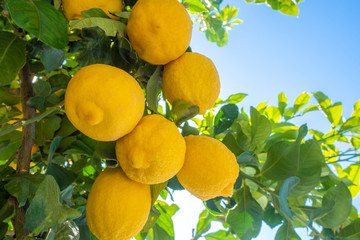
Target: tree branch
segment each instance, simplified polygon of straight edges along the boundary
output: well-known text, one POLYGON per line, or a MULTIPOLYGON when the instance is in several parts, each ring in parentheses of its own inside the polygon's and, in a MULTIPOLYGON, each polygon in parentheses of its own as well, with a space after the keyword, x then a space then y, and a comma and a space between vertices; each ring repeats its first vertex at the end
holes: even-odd
MULTIPOLYGON (((34 143, 35 133, 35 123, 31 123, 23 127, 22 132, 22 140, 18 155, 16 173, 28 173, 30 168, 31 154, 31 150, 34 143)), ((22 69, 21 68, 20 75, 21 82, 20 87, 21 87, 20 91, 21 99, 22 106, 23 116, 25 120, 33 118, 36 114, 35 109, 31 107, 26 104, 29 99, 34 95, 33 91, 32 80, 32 75, 30 70, 28 60, 22 69)), ((24 207, 19 207, 19 203, 16 203, 15 230, 16 235, 16 239, 20 240, 24 239, 27 234, 24 229, 26 208, 24 207)))

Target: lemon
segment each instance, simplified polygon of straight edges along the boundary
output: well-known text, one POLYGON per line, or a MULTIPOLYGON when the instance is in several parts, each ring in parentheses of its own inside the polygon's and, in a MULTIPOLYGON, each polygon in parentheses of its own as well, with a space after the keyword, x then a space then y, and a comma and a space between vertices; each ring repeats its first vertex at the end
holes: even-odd
POLYGON ((101 64, 95 64, 81 68, 73 77, 70 81, 66 90, 65 97, 65 111, 72 124, 80 131, 89 137, 101 141, 114 141, 127 134, 133 129, 142 117, 145 105, 144 95, 138 83, 133 77, 126 72, 118 68, 112 66, 101 64))
POLYGON ((184 165, 177 175, 177 177, 182 186, 195 196, 204 201, 220 196, 228 196, 232 194, 234 185, 239 173, 239 168, 235 156, 224 144, 217 140, 206 136, 196 136, 190 135, 185 137, 186 145, 186 152, 184 165))
POLYGON ((128 177, 133 180, 143 183, 150 184, 155 184, 164 182, 176 175, 183 165, 185 156, 185 141, 175 124, 158 114, 144 116, 133 131, 129 134, 117 141, 116 146, 116 155, 120 165, 128 177))
POLYGON ((151 195, 150 186, 133 181, 126 177, 120 167, 116 168, 107 168, 97 177, 92 187, 91 188, 86 207, 86 219, 90 230, 99 240, 128 240, 137 234, 145 224, 147 220, 151 205, 151 195))
POLYGON ((214 105, 219 95, 220 89, 220 85, 219 76, 215 66, 210 59, 198 53, 187 52, 176 60, 169 63, 165 66, 162 83, 163 92, 166 98, 171 104, 177 100, 182 100, 190 104, 199 106, 199 113, 203 114, 214 105))
POLYGON ((123 7, 123 2, 120 0, 62 0, 62 4, 64 13, 66 17, 67 17, 69 21, 74 18, 82 18, 81 16, 81 12, 93 8, 99 8, 103 10, 108 16, 114 19, 119 19, 108 12, 121 12, 123 7))
POLYGON ((127 27, 127 33, 131 44, 136 51, 140 58, 154 65, 163 65, 178 58, 185 52, 189 45, 192 33, 192 22, 188 13, 184 6, 176 0, 138 0, 132 10, 127 27))

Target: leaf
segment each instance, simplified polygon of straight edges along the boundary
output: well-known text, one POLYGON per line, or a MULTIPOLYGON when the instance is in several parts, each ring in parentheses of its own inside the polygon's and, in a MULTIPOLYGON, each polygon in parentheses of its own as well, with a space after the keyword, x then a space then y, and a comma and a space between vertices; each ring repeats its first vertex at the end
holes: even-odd
MULTIPOLYGON (((12 89, 4 88, 0 88, 0 103, 6 103, 4 104, 10 106, 18 104, 20 101, 20 97, 19 95, 15 95, 10 92, 11 90, 12 89)), ((1 67, 1 62, 0 64, 0 74, 2 74, 2 76, 5 76, 5 73, 2 73, 1 70, 5 69, 1 67)))
POLYGON ((301 239, 295 231, 292 225, 285 221, 281 227, 278 230, 275 236, 275 240, 301 240, 301 239))
POLYGON ((55 48, 60 49, 64 48, 68 43, 67 25, 68 23, 66 17, 57 10, 48 2, 44 0, 5 0, 6 5, 7 4, 10 14, 16 25, 24 29, 37 37, 41 41, 50 46, 55 48))
POLYGON ((17 150, 20 146, 21 143, 22 133, 18 131, 14 131, 2 136, 0 136, 0 142, 4 143, 8 143, 4 145, 3 144, 3 148, 0 152, 0 161, 3 160, 8 160, 17 150))
POLYGON ((233 104, 237 104, 241 102, 247 95, 247 94, 242 93, 239 93, 231 95, 224 101, 221 101, 221 105, 222 103, 233 104))
POLYGON ((102 9, 98 8, 92 8, 81 12, 81 17, 84 18, 89 18, 94 17, 105 18, 109 19, 109 17, 102 9))
POLYGON ((185 6, 186 6, 187 10, 192 14, 207 12, 209 11, 200 0, 183 0, 182 4, 185 6))
POLYGON ((188 123, 188 121, 186 121, 182 129, 182 136, 185 136, 183 137, 190 135, 199 135, 199 132, 197 128, 193 127, 191 127, 188 123))
POLYGON ((321 92, 314 92, 313 94, 317 100, 319 104, 322 109, 326 109, 331 106, 331 101, 326 95, 321 92))
POLYGON ((211 224, 212 221, 216 219, 215 215, 210 214, 206 209, 202 211, 199 217, 198 224, 197 222, 196 230, 194 238, 195 239, 208 231, 209 231, 211 224))
POLYGON ((335 204, 331 212, 330 212, 321 218, 317 220, 318 224, 319 224, 326 228, 330 228, 337 227, 341 224, 347 219, 350 214, 352 206, 352 198, 350 192, 344 183, 340 182, 335 186, 329 188, 323 197, 322 206, 326 206, 330 201, 335 201, 335 204))
POLYGON ((44 175, 21 174, 21 175, 15 177, 10 180, 5 186, 5 188, 9 193, 17 198, 20 207, 24 206, 28 198, 34 196, 37 189, 41 183, 44 179, 44 175))
POLYGON ((31 98, 25 103, 28 105, 36 109, 41 110, 45 107, 44 106, 46 98, 43 96, 35 96, 31 98))
POLYGON ((329 213, 333 209, 335 205, 335 201, 334 200, 330 200, 330 201, 326 203, 327 204, 321 207, 307 207, 309 206, 300 207, 301 210, 308 216, 310 224, 311 222, 322 217, 329 213))
POLYGON ((294 103, 293 111, 294 113, 295 114, 309 102, 310 96, 308 93, 304 92, 305 93, 300 94, 296 99, 294 103))
POLYGON ((288 221, 293 223, 292 214, 287 202, 287 200, 290 190, 299 183, 300 180, 301 179, 295 176, 290 176, 292 177, 287 178, 282 185, 280 191, 280 206, 281 210, 286 216, 288 220, 288 221))
POLYGON ((338 177, 341 178, 345 178, 351 181, 353 185, 348 186, 349 189, 353 198, 360 192, 360 164, 351 164, 345 169, 339 172, 338 173, 338 177))
POLYGON ((272 106, 268 106, 265 110, 265 114, 271 122, 273 124, 274 124, 278 123, 281 117, 281 115, 280 110, 276 107, 272 106))
POLYGON ((278 107, 281 114, 282 116, 284 113, 284 111, 287 104, 287 99, 284 93, 281 92, 278 96, 278 107))
POLYGON ((51 91, 51 87, 50 83, 47 82, 42 80, 38 80, 34 85, 34 91, 37 96, 41 96, 46 97, 50 95, 51 91))
POLYGON ((356 116, 355 117, 351 117, 348 119, 347 119, 345 123, 341 126, 340 131, 348 131, 358 133, 360 133, 360 117, 356 116))
POLYGON ((251 138, 250 142, 251 148, 250 150, 255 150, 260 151, 262 148, 266 139, 270 136, 271 132, 271 124, 269 120, 264 116, 259 113, 255 108, 251 107, 250 113, 251 121, 251 138))
POLYGON ((154 184, 150 185, 151 193, 151 205, 155 205, 154 204, 160 194, 164 189, 167 186, 168 182, 169 181, 165 181, 165 182, 157 184, 154 184))
POLYGON ((230 132, 228 132, 223 139, 222 142, 230 151, 234 153, 235 156, 239 156, 243 151, 239 145, 234 135, 230 132))
POLYGON ((63 63, 65 59, 65 51, 61 49, 49 48, 48 48, 41 54, 40 59, 46 70, 46 74, 47 74, 56 69, 60 67, 63 63))
POLYGON ((20 70, 25 64, 26 59, 25 50, 26 42, 21 40, 15 35, 9 32, 0 31, 0 76, 1 74, 0 83, 0 87, 11 83, 15 79, 18 74, 20 70))
POLYGON ((302 115, 303 114, 304 115, 306 113, 313 111, 318 111, 319 109, 318 105, 312 105, 308 107, 303 111, 302 115))
POLYGON ((177 205, 173 204, 169 206, 168 204, 162 201, 158 201, 155 205, 156 208, 161 214, 156 222, 156 223, 153 229, 154 233, 154 239, 165 239, 163 240, 170 239, 174 239, 174 229, 173 222, 171 218, 178 210, 179 208, 177 205))
POLYGON ((260 230, 263 217, 263 211, 261 207, 257 202, 251 195, 249 187, 245 187, 240 190, 239 196, 239 201, 237 205, 234 209, 230 209, 226 217, 226 221, 230 226, 231 228, 239 238, 243 240, 247 240, 257 236, 260 230))
POLYGON ((210 233, 206 235, 205 234, 205 239, 208 240, 236 240, 238 239, 234 237, 231 232, 223 230, 219 230, 216 232, 210 233))
POLYGON ((182 100, 177 100, 173 102, 172 110, 173 114, 174 123, 178 126, 183 122, 189 119, 190 119, 199 113, 199 108, 198 106, 189 104, 182 100))
POLYGON ((360 239, 360 218, 359 218, 355 220, 354 221, 344 228, 340 230, 339 234, 336 236, 339 237, 341 239, 354 239, 352 240, 360 239))
POLYGON ((238 116, 239 112, 239 111, 238 107, 234 104, 228 104, 224 106, 223 106, 216 115, 215 117, 214 126, 215 126, 214 133, 216 135, 225 131, 230 127, 238 116))
POLYGON ((116 141, 111 141, 113 142, 98 142, 96 145, 95 150, 98 155, 102 158, 105 159, 116 160, 116 154, 115 149, 116 141))
POLYGON ((43 230, 47 228, 57 226, 55 225, 60 224, 68 219, 72 219, 81 216, 81 212, 59 203, 60 192, 59 188, 55 180, 51 175, 47 175, 44 180, 40 185, 36 192, 35 196, 31 203, 29 208, 26 213, 25 218, 25 228, 37 235, 43 230))
POLYGON ((238 156, 236 158, 238 164, 240 165, 244 164, 257 166, 259 164, 257 159, 256 158, 252 153, 248 152, 244 152, 242 153, 238 156))
POLYGON ((282 223, 283 218, 280 214, 276 213, 274 207, 273 207, 269 204, 268 204, 265 209, 264 216, 264 220, 267 224, 269 226, 272 228, 273 228, 278 225, 282 223))
POLYGON ((304 143, 306 144, 301 144, 300 149, 300 153, 299 168, 296 176, 300 178, 300 182, 293 188, 292 188, 290 192, 290 196, 293 197, 300 196, 306 194, 316 187, 320 180, 321 170, 323 159, 322 151, 321 151, 319 143, 315 140, 309 140, 304 143))
POLYGON ((168 180, 168 184, 167 187, 168 187, 174 190, 183 190, 185 189, 180 183, 176 176, 174 176, 174 177, 168 180))
POLYGON ((69 24, 70 28, 70 29, 85 28, 99 27, 101 29, 105 32, 105 35, 109 36, 114 37, 118 35, 122 37, 125 37, 126 29, 126 25, 120 21, 115 20, 107 18, 97 17, 92 17, 88 18, 71 20, 69 24))
POLYGON ((296 141, 288 145, 286 142, 278 142, 272 145, 268 151, 267 159, 261 170, 262 175, 272 180, 284 180, 292 176, 296 176, 299 169, 300 149, 300 144, 302 140, 305 136, 308 128, 304 125, 299 128, 299 134, 296 141))
POLYGON ((68 220, 64 222, 49 229, 47 236, 45 240, 59 240, 64 239, 79 240, 80 238, 79 229, 75 222, 71 220, 68 220))
POLYGON ((161 213, 153 206, 150 211, 147 221, 144 226, 141 232, 145 232, 147 233, 155 224, 158 218, 160 217, 161 213))
POLYGON ((160 66, 158 66, 155 71, 151 76, 147 83, 146 88, 146 98, 148 105, 149 108, 153 111, 157 113, 158 105, 158 100, 159 90, 161 86, 161 77, 162 67, 160 66))
POLYGON ((60 190, 64 190, 67 187, 74 182, 77 177, 78 176, 74 173, 57 164, 53 163, 50 166, 50 163, 45 174, 53 176, 60 188, 60 190))
POLYGON ((54 115, 40 120, 36 125, 35 138, 35 143, 40 146, 42 146, 44 142, 44 141, 52 139, 56 131, 60 128, 61 118, 56 115, 54 115))

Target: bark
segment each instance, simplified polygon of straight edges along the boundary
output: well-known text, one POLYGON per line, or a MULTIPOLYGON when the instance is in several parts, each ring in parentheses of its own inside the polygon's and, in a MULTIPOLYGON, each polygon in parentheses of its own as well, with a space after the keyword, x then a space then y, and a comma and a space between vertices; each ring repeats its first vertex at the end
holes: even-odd
MULTIPOLYGON (((34 142, 35 132, 35 122, 27 125, 22 128, 22 140, 18 155, 16 172, 19 174, 24 173, 28 173, 30 168, 31 154, 31 150, 34 142)), ((29 99, 34 96, 32 83, 33 77, 30 70, 29 65, 27 60, 27 62, 20 72, 21 85, 20 93, 24 119, 29 119, 35 117, 36 113, 34 108, 31 107, 26 104, 29 99)), ((16 239, 23 240, 27 234, 27 230, 24 230, 25 219, 26 207, 19 207, 18 201, 16 204, 15 229, 16 239)))

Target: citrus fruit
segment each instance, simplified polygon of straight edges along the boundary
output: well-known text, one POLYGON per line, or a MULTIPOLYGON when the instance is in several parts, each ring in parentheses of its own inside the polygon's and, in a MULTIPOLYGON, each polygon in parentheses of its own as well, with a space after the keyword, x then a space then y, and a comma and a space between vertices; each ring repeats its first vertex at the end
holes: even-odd
POLYGON ((121 12, 123 7, 123 3, 122 0, 62 0, 63 10, 65 15, 68 19, 69 21, 74 18, 82 18, 81 16, 81 12, 93 8, 99 8, 103 10, 108 16, 114 19, 119 19, 108 12, 121 12))
POLYGON ((128 177, 133 180, 143 183, 150 184, 155 184, 164 182, 176 175, 184 163, 185 153, 185 141, 175 124, 158 114, 154 114, 143 117, 133 131, 124 137, 118 140, 116 144, 116 155, 120 165, 128 177))
POLYGON ((101 64, 95 64, 81 68, 73 77, 69 82, 65 95, 65 111, 72 124, 80 131, 89 137, 101 141, 113 141, 118 139, 131 131, 142 117, 145 105, 144 96, 142 90, 136 80, 126 72, 118 68, 112 66, 101 64))
POLYGON ((228 196, 232 194, 233 190, 233 186, 239 174, 239 168, 234 154, 222 143, 216 139, 205 136, 196 136, 190 135, 185 137, 186 145, 186 152, 184 165, 177 175, 177 177, 182 186, 195 196, 204 201, 220 196, 228 196))
POLYGON ((163 65, 178 58, 185 52, 189 45, 191 39, 192 29, 192 23, 189 14, 183 5, 178 0, 138 0, 132 10, 127 27, 127 33, 131 44, 136 51, 140 58, 154 65, 163 65))
POLYGON ((137 234, 146 223, 151 206, 151 193, 149 185, 143 184, 130 180, 118 166, 117 168, 107 168, 97 177, 90 191, 87 202, 86 209, 86 219, 90 230, 98 239, 105 240, 113 240, 117 239, 122 240, 128 240, 137 234))
POLYGON ((176 60, 169 63, 165 66, 162 83, 163 92, 166 98, 171 104, 177 100, 182 100, 190 104, 199 106, 199 113, 203 114, 214 105, 218 97, 220 90, 220 85, 219 76, 215 66, 210 59, 198 53, 187 52, 176 60))

